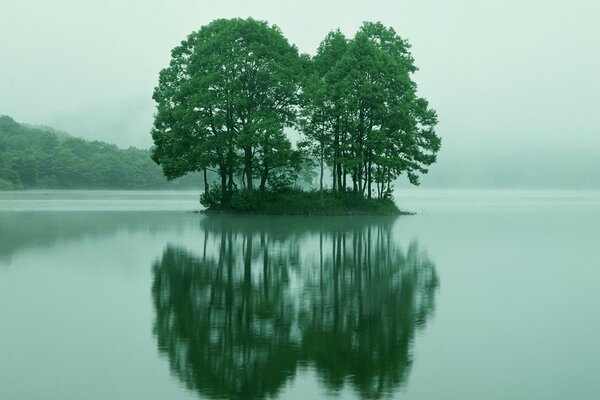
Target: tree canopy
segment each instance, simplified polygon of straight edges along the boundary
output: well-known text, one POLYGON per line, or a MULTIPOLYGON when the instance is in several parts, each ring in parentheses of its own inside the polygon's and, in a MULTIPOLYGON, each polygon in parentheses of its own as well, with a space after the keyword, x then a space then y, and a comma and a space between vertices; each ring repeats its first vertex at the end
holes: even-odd
POLYGON ((392 182, 404 173, 413 184, 419 184, 419 174, 428 173, 427 167, 435 162, 441 141, 434 131, 437 120, 436 112, 429 108, 426 100, 417 96, 415 83, 410 77, 416 70, 408 42, 397 35, 393 29, 384 27, 381 23, 365 23, 352 40, 347 40, 338 30, 329 33, 312 59, 313 71, 305 92, 307 96, 308 123, 303 131, 310 142, 318 142, 323 156, 332 171, 332 188, 345 191, 349 186, 348 177, 352 180, 352 190, 370 197, 375 193, 379 199, 392 196, 392 182), (320 133, 315 137, 315 125, 320 133))
POLYGON ((287 168, 293 168, 295 158, 290 141, 284 133, 284 128, 292 125, 295 119, 302 69, 297 49, 289 43, 278 28, 252 19, 219 19, 191 34, 173 51, 170 66, 160 72, 159 83, 153 96, 157 103, 157 111, 152 135, 156 145, 153 152, 153 159, 162 165, 167 177, 173 178, 191 171, 214 169, 219 173, 221 190, 224 197, 238 186, 234 178, 241 176, 239 183, 249 190, 253 190, 255 178, 259 180, 260 189, 264 189, 270 176, 285 173, 287 168))
POLYGON ((314 56, 302 55, 286 39, 278 27, 249 18, 245 19, 218 19, 191 34, 173 50, 170 65, 161 72, 154 93, 157 108, 152 134, 155 144, 152 155, 169 179, 194 171, 216 171, 220 179, 212 189, 206 179, 204 201, 209 206, 216 202, 227 203, 235 192, 259 190, 279 191, 295 184, 301 169, 310 165, 310 160, 319 166, 320 190, 323 194, 325 173, 330 175, 332 192, 352 191, 366 197, 391 198, 394 180, 404 174, 414 185, 435 161, 442 142, 434 130, 438 117, 425 98, 419 96, 412 75, 417 69, 407 41, 380 23, 365 22, 353 38, 347 38, 338 30, 328 33, 314 56), (302 136, 296 146, 292 144, 286 128, 293 128, 302 136))

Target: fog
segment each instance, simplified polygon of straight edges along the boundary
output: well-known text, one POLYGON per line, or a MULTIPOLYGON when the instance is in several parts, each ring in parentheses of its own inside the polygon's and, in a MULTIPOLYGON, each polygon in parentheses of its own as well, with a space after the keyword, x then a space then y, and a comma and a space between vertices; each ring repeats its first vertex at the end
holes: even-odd
POLYGON ((277 25, 302 52, 313 53, 326 32, 337 27, 351 36, 364 20, 379 21, 394 27, 399 34, 410 41, 419 71, 415 76, 420 92, 439 113, 438 131, 443 140, 439 161, 423 179, 423 187, 600 187, 600 48, 600 3, 596 0, 551 1, 383 0, 332 2, 310 0, 299 2, 276 0, 258 1, 140 0, 132 1, 104 0, 0 0, 0 112, 23 122, 48 125, 87 139, 100 139, 124 146, 148 147, 154 106, 151 96, 160 70, 168 64, 171 50, 189 33, 216 18, 251 16, 277 25))

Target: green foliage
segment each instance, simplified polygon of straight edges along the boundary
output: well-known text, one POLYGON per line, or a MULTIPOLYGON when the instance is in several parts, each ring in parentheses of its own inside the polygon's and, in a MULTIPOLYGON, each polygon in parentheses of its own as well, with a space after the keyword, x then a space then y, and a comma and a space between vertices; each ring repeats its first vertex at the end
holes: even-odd
POLYGON ((223 200, 221 196, 222 196, 222 192, 220 184, 216 184, 211 186, 209 190, 202 193, 200 197, 200 203, 207 208, 217 207, 221 204, 223 200))
POLYGON ((346 176, 350 176, 353 191, 361 193, 368 197, 389 198, 393 190, 392 182, 404 173, 413 184, 419 184, 419 174, 427 173, 427 167, 435 162, 441 142, 434 130, 437 120, 436 112, 429 108, 426 100, 416 95, 416 85, 410 77, 416 70, 408 42, 397 35, 393 29, 384 27, 381 23, 365 23, 352 40, 347 41, 339 31, 330 32, 321 44, 316 56, 312 58, 313 67, 312 74, 305 80, 304 91, 306 98, 304 103, 302 131, 306 139, 306 148, 322 163, 325 159, 332 173, 333 189, 346 190, 346 176))
POLYGON ((15 184, 11 181, 1 178, 0 179, 0 191, 5 190, 12 190, 16 189, 15 184))
POLYGON ((166 176, 172 179, 190 172, 206 169, 216 170, 220 176, 222 198, 227 198, 226 192, 234 192, 236 184, 234 178, 241 174, 243 186, 251 191, 257 178, 261 190, 265 190, 272 172, 289 168, 292 157, 292 147, 282 129, 293 124, 296 116, 295 109, 302 71, 302 63, 296 48, 290 45, 277 27, 250 18, 244 19, 216 20, 193 33, 173 50, 170 65, 162 71, 153 97, 158 105, 152 135, 155 143, 152 159, 161 165, 166 176))
POLYGON ((392 199, 372 199, 366 198, 359 193, 324 191, 323 198, 323 208, 320 204, 320 192, 315 190, 307 191, 296 188, 275 191, 271 190, 267 191, 253 190, 254 191, 241 190, 234 192, 227 203, 206 205, 208 213, 243 213, 270 214, 277 215, 281 214, 290 215, 400 215, 409 213, 399 210, 392 199))
POLYGON ((115 145, 96 141, 92 142, 62 134, 59 139, 55 132, 47 128, 33 127, 18 123, 8 116, 0 116, 0 190, 45 188, 43 189, 143 189, 174 188, 194 184, 198 188, 200 179, 196 177, 190 177, 181 182, 169 183, 162 174, 160 169, 151 161, 149 151, 135 148, 120 149, 115 145))
MULTIPOLYGON (((441 142, 434 129, 438 118, 426 100, 417 96, 416 85, 410 76, 417 70, 408 42, 380 23, 365 23, 352 39, 348 39, 339 30, 330 32, 320 45, 315 56, 299 55, 277 27, 250 19, 218 19, 193 33, 173 50, 170 65, 161 72, 154 94, 157 110, 152 133, 155 144, 151 158, 161 165, 168 179, 181 176, 191 171, 215 171, 220 179, 220 207, 226 208, 234 202, 252 202, 256 186, 263 192, 277 193, 289 191, 299 180, 312 183, 315 175, 307 170, 318 166, 320 208, 324 209, 324 177, 328 168, 332 180, 331 191, 341 194, 351 190, 360 198, 392 199, 394 180, 404 174, 414 185, 435 161, 441 142), (283 130, 292 125, 304 135, 294 148, 283 130)), ((204 189, 212 194, 204 199, 205 204, 214 204, 216 197, 207 184, 204 189)))
POLYGON ((313 159, 303 154, 300 164, 298 174, 298 178, 296 182, 296 186, 307 188, 312 188, 314 180, 318 175, 317 171, 315 169, 315 163, 313 159))

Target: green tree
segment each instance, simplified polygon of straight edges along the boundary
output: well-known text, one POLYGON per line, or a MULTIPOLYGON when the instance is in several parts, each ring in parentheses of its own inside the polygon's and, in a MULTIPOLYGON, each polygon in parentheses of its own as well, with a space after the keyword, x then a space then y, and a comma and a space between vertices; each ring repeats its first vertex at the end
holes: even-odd
POLYGON ((321 43, 313 60, 315 69, 321 81, 321 86, 325 96, 321 104, 317 103, 312 104, 318 108, 322 105, 324 108, 322 115, 329 121, 324 125, 328 127, 330 138, 330 151, 324 151, 330 158, 330 164, 332 175, 332 189, 336 190, 342 187, 342 174, 343 176, 342 156, 348 143, 345 114, 344 113, 344 98, 339 91, 334 91, 332 85, 328 82, 326 78, 331 71, 347 51, 348 45, 348 40, 338 29, 329 33, 321 43))
POLYGON ((319 186, 321 207, 324 206, 323 192, 324 188, 324 166, 327 159, 332 166, 333 188, 336 189, 336 179, 339 161, 340 141, 342 130, 340 112, 342 99, 334 93, 330 91, 324 77, 329 73, 346 51, 347 41, 343 34, 338 30, 329 33, 319 47, 316 55, 310 61, 310 65, 306 70, 306 75, 303 86, 302 107, 299 127, 307 139, 301 142, 302 149, 316 159, 319 166, 319 186))
POLYGON ((173 187, 180 185, 194 186, 193 180, 198 178, 192 175, 171 184, 164 178, 160 168, 151 160, 149 151, 135 148, 121 149, 115 145, 97 141, 91 142, 43 127, 37 127, 17 123, 11 117, 0 116, 0 175, 2 189, 29 189, 33 188, 54 189, 143 189, 173 187))
POLYGON ((319 158, 327 159, 332 173, 334 190, 346 190, 346 175, 351 177, 353 190, 370 198, 375 191, 378 198, 390 197, 393 189, 392 182, 402 174, 406 174, 411 183, 419 184, 419 174, 428 173, 427 167, 435 162, 441 142, 434 129, 437 119, 435 111, 429 108, 426 100, 417 96, 416 85, 410 77, 416 70, 408 42, 397 35, 393 29, 384 27, 381 23, 365 23, 349 43, 339 32, 332 32, 326 37, 312 61, 317 78, 308 79, 305 91, 312 99, 304 109, 310 123, 303 125, 303 131, 307 139, 321 149, 319 158))
POLYGON ((300 79, 302 72, 300 59, 296 48, 290 44, 277 27, 250 18, 244 19, 216 20, 193 33, 173 50, 170 66, 160 72, 159 83, 154 92, 157 109, 152 135, 154 140, 153 159, 162 166, 168 178, 180 176, 190 171, 213 169, 220 175, 221 195, 223 199, 237 186, 233 178, 242 174, 241 184, 249 190, 254 188, 254 178, 259 177, 261 189, 265 188, 272 170, 281 166, 282 157, 291 147, 283 131, 284 127, 292 125, 295 120, 300 79))
POLYGON ((303 108, 299 125, 307 140, 300 142, 299 147, 308 154, 318 160, 319 170, 319 180, 320 202, 321 207, 324 207, 324 199, 323 195, 324 185, 323 181, 324 177, 324 168, 326 153, 326 149, 331 148, 331 138, 329 134, 328 120, 326 114, 326 88, 321 78, 315 72, 306 79, 304 86, 303 94, 306 100, 303 108))

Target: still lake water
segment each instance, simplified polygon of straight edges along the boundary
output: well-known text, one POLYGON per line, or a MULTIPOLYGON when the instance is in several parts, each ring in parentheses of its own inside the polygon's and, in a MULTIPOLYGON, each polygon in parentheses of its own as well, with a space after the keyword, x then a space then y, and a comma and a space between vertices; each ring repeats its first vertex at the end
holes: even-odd
POLYGON ((419 212, 414 216, 393 218, 371 217, 259 217, 205 216, 188 212, 198 208, 198 192, 0 192, 0 399, 206 399, 229 398, 258 399, 367 398, 436 399, 600 399, 600 192, 436 191, 400 191, 396 197, 401 207, 419 212))

